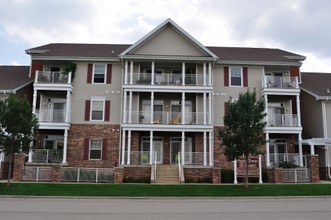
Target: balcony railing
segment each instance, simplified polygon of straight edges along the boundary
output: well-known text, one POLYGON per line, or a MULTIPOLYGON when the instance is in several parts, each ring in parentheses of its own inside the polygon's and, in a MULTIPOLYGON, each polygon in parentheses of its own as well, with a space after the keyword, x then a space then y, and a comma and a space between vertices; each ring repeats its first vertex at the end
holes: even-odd
MULTIPOLYGON (((131 151, 130 154, 130 164, 135 165, 137 165, 150 164, 150 152, 148 151, 131 151)), ((185 152, 184 155, 184 159, 185 165, 204 165, 204 153, 202 152, 185 152)), ((206 156, 206 164, 210 163, 209 162, 209 154, 207 151, 206 156)), ((127 164, 128 153, 126 151, 125 155, 125 159, 124 163, 127 164)), ((172 161, 172 163, 176 163, 179 161, 172 161)), ((162 155, 158 155, 156 156, 163 157, 163 155, 162 155)), ((153 157, 153 161, 154 163, 154 159, 153 157)))
POLYGON ((47 163, 61 163, 63 158, 63 153, 62 151, 46 149, 37 149, 33 150, 32 158, 32 162, 47 163))
MULTIPOLYGON (((174 125, 178 125, 182 124, 182 114, 180 113, 168 112, 158 111, 154 111, 153 113, 153 117, 152 124, 174 125)), ((149 111, 133 111, 131 112, 131 116, 130 118, 129 111, 127 111, 126 114, 126 123, 139 124, 151 124, 151 112, 149 111)), ((184 124, 187 125, 200 125, 204 124, 208 124, 208 120, 209 113, 204 114, 203 112, 187 112, 185 113, 184 124), (204 120, 204 116, 205 118, 205 123, 204 120)))
MULTIPOLYGON (((208 74, 206 74, 206 77, 204 81, 204 75, 202 74, 185 74, 184 79, 183 81, 183 77, 182 74, 174 74, 170 73, 166 74, 157 74, 157 72, 154 76, 154 80, 153 81, 154 85, 173 86, 181 86, 185 85, 190 86, 204 86, 208 84, 208 74)), ((152 85, 152 74, 148 73, 133 73, 132 80, 128 79, 128 84, 139 85, 152 85)))
POLYGON ((65 122, 65 110, 61 110, 43 109, 38 109, 40 110, 36 110, 36 117, 38 118, 39 122, 51 122, 60 123, 65 122))
POLYGON ((37 71, 36 80, 37 78, 36 82, 41 83, 61 84, 65 84, 68 83, 68 78, 70 73, 68 74, 66 74, 62 72, 41 71, 37 71))
POLYGON ((283 89, 297 89, 299 88, 298 83, 298 78, 296 77, 289 77, 271 76, 264 76, 262 79, 262 88, 266 88, 283 89))
POLYGON ((268 119, 267 126, 278 127, 297 127, 298 125, 298 118, 296 114, 275 114, 273 115, 268 115, 268 119))
POLYGON ((273 166, 278 167, 279 164, 285 161, 288 162, 290 162, 298 166, 299 166, 300 163, 298 162, 300 161, 299 154, 295 153, 270 153, 270 164, 273 166))

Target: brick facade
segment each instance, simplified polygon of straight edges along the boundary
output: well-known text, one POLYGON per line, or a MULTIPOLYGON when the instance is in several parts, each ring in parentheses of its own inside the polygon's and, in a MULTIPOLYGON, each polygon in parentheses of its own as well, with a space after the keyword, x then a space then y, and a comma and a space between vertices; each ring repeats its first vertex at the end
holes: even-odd
POLYGON ((308 169, 312 170, 311 171, 311 181, 312 183, 316 183, 320 181, 319 174, 319 164, 318 155, 310 155, 308 156, 307 157, 307 161, 308 169))
POLYGON ((120 127, 119 125, 99 124, 72 124, 68 136, 68 147, 67 162, 69 166, 76 167, 106 168, 112 168, 118 166, 119 162, 119 153, 120 127), (89 160, 84 158, 84 150, 85 152, 84 140, 87 138, 99 138, 107 140, 106 147, 106 160, 89 160))
POLYGON ((15 181, 21 181, 22 179, 23 170, 25 161, 25 155, 23 154, 15 154, 14 157, 14 162, 13 179, 15 181))

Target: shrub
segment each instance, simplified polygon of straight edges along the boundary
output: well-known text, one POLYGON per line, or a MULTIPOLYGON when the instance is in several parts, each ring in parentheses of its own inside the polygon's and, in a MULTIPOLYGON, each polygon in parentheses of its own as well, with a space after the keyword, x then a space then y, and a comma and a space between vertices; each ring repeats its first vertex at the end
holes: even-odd
POLYGON ((140 177, 136 178, 132 177, 127 177, 123 179, 123 183, 150 183, 150 177, 148 176, 144 177, 140 177))
POLYGON ((224 183, 233 183, 234 181, 234 171, 230 169, 222 169, 221 172, 221 182, 224 183))
POLYGON ((289 161, 283 161, 279 164, 279 168, 280 167, 284 169, 297 168, 298 166, 293 163, 289 161))

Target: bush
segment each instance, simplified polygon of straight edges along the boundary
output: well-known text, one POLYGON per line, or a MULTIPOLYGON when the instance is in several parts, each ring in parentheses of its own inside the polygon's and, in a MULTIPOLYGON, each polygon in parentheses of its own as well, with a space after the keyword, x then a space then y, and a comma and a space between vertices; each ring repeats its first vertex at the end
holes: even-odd
POLYGON ((150 183, 150 177, 148 176, 144 177, 137 177, 139 178, 129 177, 123 178, 123 183, 150 183))
POLYGON ((230 169, 222 169, 221 172, 221 182, 224 183, 233 183, 234 181, 234 171, 230 169))
POLYGON ((298 166, 293 163, 289 161, 283 161, 279 164, 279 168, 280 167, 284 169, 297 168, 298 166))
POLYGON ((185 183, 212 183, 212 177, 208 176, 207 177, 191 178, 185 178, 185 183))

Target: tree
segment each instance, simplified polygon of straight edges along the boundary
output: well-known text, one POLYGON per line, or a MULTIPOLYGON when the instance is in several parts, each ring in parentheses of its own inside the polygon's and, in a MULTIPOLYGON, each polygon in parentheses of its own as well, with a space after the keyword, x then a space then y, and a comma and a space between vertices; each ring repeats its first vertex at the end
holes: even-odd
MULTIPOLYGON (((246 165, 248 165, 249 157, 251 155, 259 155, 259 146, 266 143, 266 141, 262 131, 266 124, 262 119, 266 116, 265 109, 265 104, 263 99, 257 100, 255 90, 252 92, 248 91, 244 93, 240 93, 237 102, 230 97, 228 105, 228 109, 225 114, 224 119, 224 128, 220 129, 219 134, 225 147, 225 154, 230 160, 234 160, 241 156, 245 155, 246 165)), ((246 166, 246 175, 245 180, 246 184, 246 188, 248 188, 248 166, 246 166)))
POLYGON ((29 145, 34 139, 34 132, 38 125, 38 121, 32 112, 31 107, 29 103, 26 99, 19 99, 15 97, 12 93, 7 99, 0 101, 0 145, 4 153, 9 156, 9 168, 8 183, 7 185, 9 188, 10 184, 11 165, 14 153, 16 153, 20 151, 29 149, 29 145))

